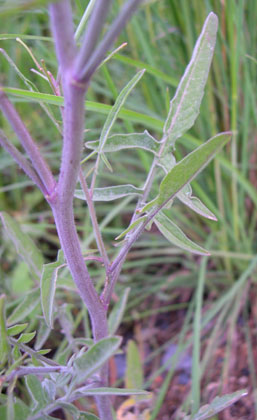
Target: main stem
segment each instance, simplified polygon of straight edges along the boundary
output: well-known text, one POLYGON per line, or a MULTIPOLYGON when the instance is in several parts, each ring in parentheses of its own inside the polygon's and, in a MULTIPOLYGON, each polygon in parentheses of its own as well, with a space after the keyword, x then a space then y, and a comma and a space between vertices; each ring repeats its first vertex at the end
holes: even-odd
MULTIPOLYGON (((83 257, 77 232, 74 219, 73 204, 73 198, 76 185, 78 179, 83 142, 84 118, 84 103, 87 86, 77 83, 71 73, 66 75, 63 81, 63 86, 65 102, 64 111, 64 124, 63 143, 62 160, 59 181, 56 189, 49 198, 49 202, 52 208, 58 234, 65 257, 71 273, 80 295, 88 309, 91 320, 94 340, 98 341, 108 335, 107 312, 96 291, 92 281, 83 257)), ((98 397, 97 402, 100 418, 103 420, 112 420, 111 405, 108 397, 98 397)), ((101 380, 104 387, 108 384, 108 365, 105 365, 100 372, 101 380)))

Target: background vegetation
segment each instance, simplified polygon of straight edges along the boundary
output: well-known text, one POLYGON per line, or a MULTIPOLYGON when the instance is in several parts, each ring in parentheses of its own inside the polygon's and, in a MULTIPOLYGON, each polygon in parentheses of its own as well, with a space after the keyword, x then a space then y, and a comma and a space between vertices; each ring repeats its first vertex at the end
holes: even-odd
MULTIPOLYGON (((257 414, 257 357, 256 268, 257 180, 256 85, 257 3, 253 0, 201 0, 160 0, 146 2, 127 27, 118 41, 117 47, 126 41, 122 49, 100 68, 94 78, 87 96, 86 140, 97 139, 108 111, 121 89, 139 69, 146 68, 146 73, 140 83, 128 99, 114 131, 127 133, 147 129, 156 136, 160 136, 171 98, 189 60, 196 40, 207 14, 212 11, 218 15, 220 24, 214 58, 200 115, 194 128, 177 142, 176 156, 178 160, 206 139, 219 132, 232 129, 234 133, 232 142, 192 184, 194 192, 218 218, 218 222, 202 219, 178 202, 171 209, 174 220, 190 238, 211 251, 211 257, 194 256, 174 247, 155 231, 145 233, 130 253, 113 299, 120 297, 126 288, 130 288, 128 303, 120 331, 124 338, 124 352, 127 356, 127 363, 137 364, 140 374, 133 386, 152 388, 154 398, 139 409, 143 418, 181 418, 181 412, 187 412, 192 394, 197 404, 209 402, 215 395, 247 388, 249 395, 237 404, 235 416, 231 407, 218 418, 255 418, 257 414), (170 367, 167 371, 165 364, 166 360, 170 367), (201 355, 201 366, 197 362, 201 355)), ((30 69, 36 67, 31 55, 56 76, 56 60, 50 32, 46 6, 42 3, 37 9, 30 10, 20 7, 14 15, 8 8, 8 2, 2 5, 1 30, 1 85, 11 88, 9 92, 27 126, 40 145, 51 166, 58 168, 61 148, 58 126, 60 119, 59 109, 46 94, 52 93, 48 82, 30 69), (19 89, 31 91, 26 97, 19 89), (44 94, 39 97, 32 91, 44 94)), ((37 243, 48 262, 55 260, 59 245, 50 211, 40 193, 17 167, 10 156, 0 150, 0 190, 1 210, 11 214, 37 243)), ((33 346, 51 348, 55 358, 68 357, 64 352, 72 336, 90 335, 87 315, 70 284, 67 289, 58 289, 59 312, 55 331, 47 331, 43 325, 40 304, 35 304, 22 320, 30 322, 25 332, 33 331, 41 323, 40 332, 33 346)), ((11 311, 26 297, 34 282, 22 260, 4 235, 0 245, 1 261, 1 289, 8 297, 7 311, 11 311)), ((140 188, 151 163, 151 158, 145 151, 120 153, 115 160, 109 160, 115 172, 103 170, 101 186, 129 181, 140 188)), ((96 206, 106 243, 113 243, 115 238, 127 225, 134 202, 132 198, 120 199, 115 207, 102 203, 96 206)), ((76 200, 76 216, 84 251, 95 249, 88 213, 81 201, 76 200)), ((122 376, 123 360, 122 356, 110 365, 113 384, 122 376)), ((74 0, 74 23, 78 24, 87 2, 74 0)), ((17 141, 5 120, 0 115, 0 125, 17 146, 17 141)), ((99 280, 99 288, 104 281, 103 274, 97 265, 91 264, 90 269, 99 280)), ((114 2, 111 14, 115 15, 122 1, 114 2)), ((132 380, 127 372, 126 385, 131 387, 132 380)))

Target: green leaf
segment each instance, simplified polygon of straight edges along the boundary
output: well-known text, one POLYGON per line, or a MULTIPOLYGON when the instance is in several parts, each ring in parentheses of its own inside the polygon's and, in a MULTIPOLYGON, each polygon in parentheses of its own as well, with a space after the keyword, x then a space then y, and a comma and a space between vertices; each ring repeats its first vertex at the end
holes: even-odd
POLYGON ((34 375, 26 375, 25 380, 26 386, 31 397, 33 402, 33 410, 43 408, 47 403, 46 396, 42 385, 40 380, 34 375))
POLYGON ((231 132, 224 132, 226 133, 221 133, 213 137, 189 154, 175 165, 168 173, 161 182, 158 196, 144 207, 140 212, 143 212, 156 205, 161 208, 170 200, 175 197, 178 192, 182 190, 183 187, 194 179, 205 167, 218 152, 231 138, 231 132))
POLYGON ((58 270, 60 266, 64 264, 64 259, 63 252, 59 249, 57 259, 55 262, 43 265, 43 269, 40 283, 41 299, 41 303, 42 309, 46 323, 49 328, 53 328, 53 321, 54 301, 56 286, 58 270))
MULTIPOLYGON (((14 411, 14 415, 13 419, 15 420, 28 419, 30 411, 29 407, 24 404, 23 401, 19 400, 16 396, 13 406, 14 411)), ((0 418, 3 420, 9 420, 8 418, 7 409, 7 405, 3 405, 1 402, 0 409, 0 418)))
POLYGON ((126 360, 127 364, 126 371, 125 382, 126 388, 142 388, 143 384, 143 373, 142 364, 139 351, 137 346, 135 342, 133 340, 129 340, 128 343, 126 353, 126 360))
MULTIPOLYGON (((122 150, 122 149, 139 148, 152 152, 152 153, 157 154, 160 147, 160 143, 145 130, 144 133, 122 134, 116 134, 108 138, 108 140, 102 149, 103 153, 112 152, 116 152, 122 150)), ((99 140, 95 141, 90 141, 84 144, 86 147, 92 150, 97 151, 99 150, 99 140)))
MULTIPOLYGON (((125 185, 114 186, 110 187, 99 188, 95 188, 93 194, 93 201, 110 201, 114 200, 130 195, 141 195, 143 192, 143 190, 134 186, 129 184, 125 184, 125 185)), ((79 199, 86 200, 83 190, 77 190, 79 189, 75 190, 75 197, 79 199)))
POLYGON ((11 327, 7 328, 7 332, 8 336, 14 336, 21 333, 28 325, 28 323, 24 323, 22 324, 18 324, 11 327))
POLYGON ((212 11, 208 16, 205 22, 200 35, 195 46, 190 62, 179 84, 174 97, 170 103, 169 113, 163 129, 165 139, 167 136, 166 148, 170 146, 174 146, 176 139, 182 136, 194 123, 199 113, 200 105, 204 94, 204 90, 208 75, 216 41, 216 36, 218 24, 218 18, 212 11))
POLYGON ((129 233, 133 228, 134 230, 134 227, 143 222, 147 219, 147 216, 142 216, 137 219, 132 223, 128 226, 128 228, 124 230, 121 234, 116 237, 115 240, 119 240, 129 233))
POLYGON ((129 294, 130 290, 130 288, 126 288, 123 293, 119 299, 115 304, 108 318, 108 324, 109 334, 113 336, 116 332, 122 320, 129 294))
POLYGON ((8 318, 7 321, 9 326, 10 325, 15 324, 20 321, 27 317, 35 308, 39 303, 40 299, 40 293, 39 289, 34 289, 29 293, 25 296, 21 303, 19 304, 8 318))
POLYGON ((106 142, 113 125, 125 101, 129 94, 133 89, 143 75, 145 70, 142 70, 137 73, 123 89, 118 96, 106 120, 101 133, 99 141, 99 153, 102 153, 106 142))
MULTIPOLYGON (((62 96, 58 96, 51 94, 47 94, 39 92, 33 92, 26 90, 14 88, 2 87, 1 89, 6 93, 18 97, 22 98, 23 101, 26 100, 30 102, 45 103, 54 105, 59 107, 64 105, 64 100, 62 96)), ((148 115, 126 109, 122 108, 119 114, 119 118, 136 123, 141 124, 151 129, 161 132, 163 125, 163 121, 148 115)), ((112 108, 110 105, 104 104, 99 103, 91 101, 85 101, 85 107, 88 112, 99 113, 107 116, 112 108)))
POLYGON ((211 220, 217 221, 217 219, 215 215, 196 197, 192 196, 192 190, 190 184, 188 184, 177 194, 177 198, 184 204, 192 210, 204 217, 211 220))
POLYGON ((216 414, 225 409, 233 404, 248 393, 247 390, 241 390, 234 393, 225 395, 221 397, 216 397, 211 403, 200 408, 200 410, 194 415, 190 417, 186 417, 187 420, 204 420, 212 417, 216 414))
POLYGON ((154 217, 154 222, 158 228, 160 232, 164 235, 165 238, 173 244, 185 250, 195 254, 202 255, 210 255, 210 253, 189 239, 178 226, 174 223, 161 211, 154 217))
POLYGON ((26 333, 20 334, 22 335, 18 338, 17 342, 20 343, 27 343, 31 341, 35 336, 36 335, 36 331, 30 333, 26 333))
POLYGON ((75 405, 65 402, 61 402, 57 400, 57 404, 55 404, 59 407, 60 406, 61 408, 65 410, 71 415, 73 420, 79 420, 80 416, 80 412, 75 405))
POLYGON ((82 382, 100 368, 116 351, 119 347, 121 342, 121 337, 109 337, 103 339, 99 341, 91 347, 81 356, 74 360, 74 365, 77 372, 77 377, 76 382, 82 382))
POLYGON ((94 388, 83 387, 78 389, 79 392, 83 393, 83 395, 91 396, 98 395, 118 395, 122 396, 133 395, 149 395, 149 392, 143 390, 135 389, 123 389, 107 387, 95 388, 94 388))
POLYGON ((1 295, 0 298, 0 364, 4 364, 8 357, 8 354, 10 350, 10 346, 9 345, 7 331, 6 327, 5 312, 5 295, 1 295))
POLYGON ((29 267, 33 275, 35 275, 38 279, 40 276, 43 263, 43 258, 41 253, 32 240, 27 234, 23 232, 19 224, 5 212, 1 212, 0 215, 3 225, 6 230, 7 234, 15 246, 17 252, 21 257, 25 261, 29 267))

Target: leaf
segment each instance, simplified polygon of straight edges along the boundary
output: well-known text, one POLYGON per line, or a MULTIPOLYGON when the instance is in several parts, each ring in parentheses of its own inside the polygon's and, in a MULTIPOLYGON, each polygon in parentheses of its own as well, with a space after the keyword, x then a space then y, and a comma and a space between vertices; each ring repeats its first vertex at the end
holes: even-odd
POLYGON ((27 375, 25 378, 25 382, 29 393, 32 399, 33 403, 33 410, 38 409, 44 407, 47 403, 46 396, 42 385, 40 380, 34 375, 27 375))
POLYGON ((143 386, 143 374, 142 363, 140 358, 140 354, 138 348, 136 344, 133 340, 129 340, 127 345, 126 356, 127 366, 126 371, 125 382, 126 388, 142 388, 143 386))
POLYGON ((81 356, 74 360, 74 365, 77 372, 77 377, 76 382, 83 382, 86 378, 90 376, 102 366, 116 351, 119 347, 121 342, 121 337, 108 337, 99 341, 91 347, 81 356))
MULTIPOLYGON (((136 148, 140 148, 151 152, 157 154, 160 147, 160 143, 145 130, 144 133, 122 134, 116 134, 108 138, 108 140, 102 149, 103 153, 112 152, 116 152, 125 149, 136 148)), ((84 144, 86 147, 92 150, 99 151, 99 140, 95 141, 90 141, 84 144)))
MULTIPOLYGON (((110 187, 99 188, 95 188, 93 194, 93 201, 109 201, 114 200, 130 195, 141 195, 143 192, 143 190, 139 188, 134 187, 134 186, 129 184, 125 184, 125 185, 114 186, 110 187)), ((75 197, 79 199, 86 200, 83 190, 77 190, 79 189, 75 190, 75 197)))
POLYGON ((41 253, 32 240, 27 234, 22 231, 20 225, 12 218, 5 212, 1 212, 0 215, 3 225, 6 230, 7 234, 15 246, 17 252, 21 257, 25 261, 29 267, 33 275, 35 275, 38 279, 40 276, 43 263, 43 258, 41 253))
POLYGON ((75 405, 65 402, 61 402, 57 400, 57 404, 55 404, 59 407, 60 406, 61 408, 65 410, 71 415, 73 420, 79 420, 80 416, 80 412, 75 405))
POLYGON ((123 105, 127 97, 132 90, 144 74, 145 70, 141 70, 136 74, 122 90, 118 96, 115 102, 115 103, 111 109, 109 115, 108 115, 102 130, 99 141, 99 153, 102 153, 106 142, 113 125, 117 117, 119 112, 123 105))
POLYGON ((28 325, 28 323, 24 323, 22 324, 18 324, 11 327, 7 328, 7 332, 8 336, 14 336, 21 333, 28 325))
POLYGON ((149 395, 149 392, 143 390, 135 389, 123 389, 107 387, 95 388, 82 387, 77 390, 82 393, 84 394, 82 395, 89 395, 87 396, 94 395, 119 395, 123 396, 132 395, 149 395))
POLYGON ((31 341, 35 336, 36 335, 36 331, 30 333, 26 333, 20 334, 22 335, 18 338, 17 342, 20 343, 27 343, 31 341))
MULTIPOLYGON (((41 102, 54 105, 59 107, 64 105, 64 98, 60 96, 38 92, 33 92, 26 90, 14 88, 2 87, 1 89, 6 93, 14 96, 22 98, 22 101, 27 101, 31 102, 42 103, 41 102)), ((163 121, 154 117, 148 115, 122 108, 119 114, 119 118, 122 118, 123 120, 130 121, 137 123, 154 130, 161 132, 163 127, 163 121)), ((112 108, 110 105, 95 102, 91 101, 85 101, 85 107, 87 112, 98 113, 105 115, 109 115, 108 114, 112 108)))
POLYGON ((231 132, 224 132, 213 137, 190 153, 175 165, 168 173, 161 182, 159 190, 159 194, 155 199, 148 203, 146 205, 140 212, 144 212, 154 206, 161 208, 170 200, 175 197, 178 192, 182 190, 183 187, 194 179, 205 167, 218 152, 231 138, 231 132))
POLYGON ((161 211, 154 217, 154 222, 160 231, 168 241, 177 246, 192 253, 200 255, 210 255, 209 252, 204 249, 189 239, 178 226, 174 223, 161 211))
POLYGON ((160 192, 158 198, 158 205, 162 205, 165 201, 170 199, 176 195, 184 186, 195 178, 205 167, 215 155, 231 138, 231 132, 227 132, 225 133, 221 133, 213 137, 189 154, 174 166, 168 174, 164 178, 160 185, 160 192))
POLYGON ((42 309, 46 323, 49 328, 53 328, 53 315, 54 299, 55 295, 57 278, 58 270, 63 263, 64 265, 64 259, 63 252, 59 249, 57 259, 55 262, 43 265, 42 275, 40 283, 41 299, 41 303, 42 309))
POLYGON ((114 306, 108 318, 108 324, 109 334, 113 336, 116 332, 122 320, 129 294, 130 290, 130 288, 126 288, 121 296, 118 301, 114 306))
POLYGON ((166 148, 170 146, 174 146, 176 139, 182 136, 194 123, 199 113, 200 105, 204 94, 204 90, 208 75, 216 41, 216 36, 218 25, 218 18, 212 11, 208 16, 205 22, 200 35, 195 46, 191 59, 179 84, 174 97, 170 103, 170 107, 167 119, 164 125, 164 137, 167 137, 166 148))
MULTIPOLYGON (((217 221, 216 217, 200 200, 192 195, 192 189, 190 184, 186 184, 181 191, 177 194, 177 198, 184 204, 197 213, 209 219, 217 221)), ((165 153, 167 154, 160 158, 158 165, 162 167, 166 174, 176 165, 176 159, 172 153, 165 153)))
POLYGON ((29 293, 25 296, 21 303, 19 304, 8 318, 7 321, 8 325, 14 324, 22 320, 28 316, 35 308, 39 303, 40 299, 40 293, 39 289, 34 289, 29 293))
POLYGON ((190 184, 187 184, 177 195, 177 197, 180 201, 192 210, 204 217, 211 220, 217 221, 217 219, 215 215, 196 197, 192 196, 192 190, 190 184))
POLYGON ((8 357, 8 356, 10 349, 7 332, 6 326, 5 313, 5 295, 1 295, 0 298, 0 365, 4 364, 8 357))
POLYGON ((128 228, 124 230, 121 234, 116 237, 115 240, 119 240, 129 233, 132 229, 140 223, 141 223, 147 219, 147 216, 142 216, 137 219, 132 223, 128 226, 128 228))
MULTIPOLYGON (((225 395, 220 397, 216 397, 211 403, 200 408, 200 410, 194 415, 190 417, 190 420, 203 420, 207 419, 211 417, 230 406, 233 404, 248 393, 247 390, 241 390, 234 393, 225 395)), ((186 418, 189 420, 189 417, 186 418)))

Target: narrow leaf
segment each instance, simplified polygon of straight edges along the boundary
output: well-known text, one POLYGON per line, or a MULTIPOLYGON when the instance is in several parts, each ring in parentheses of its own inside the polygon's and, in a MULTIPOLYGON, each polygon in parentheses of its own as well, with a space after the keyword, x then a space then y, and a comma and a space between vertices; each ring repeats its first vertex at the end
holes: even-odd
POLYGON ((35 331, 31 333, 26 333, 20 334, 22 335, 18 338, 17 342, 20 343, 27 343, 31 341, 35 336, 36 335, 36 331, 35 331))
POLYGON ((127 363, 125 381, 126 388, 141 388, 143 385, 143 375, 142 362, 141 362, 139 350, 136 344, 133 340, 129 340, 127 347, 126 354, 126 359, 127 363))
POLYGON ((27 234, 23 232, 19 224, 5 212, 1 212, 0 215, 3 225, 6 230, 7 234, 15 246, 17 252, 21 257, 27 264, 31 270, 32 274, 39 278, 40 276, 43 263, 43 258, 41 253, 32 240, 27 234))
POLYGON ((77 390, 82 393, 84 394, 82 395, 89 395, 87 396, 94 395, 119 395, 123 396, 132 395, 149 395, 149 392, 143 390, 135 389, 123 389, 107 387, 97 388, 92 388, 84 387, 77 390))
POLYGON ((18 305, 12 313, 7 319, 8 325, 11 325, 16 323, 22 320, 28 316, 35 308, 39 303, 40 299, 40 293, 39 289, 34 289, 29 293, 25 296, 21 303, 18 305))
POLYGON ((7 328, 7 332, 8 336, 14 336, 21 333, 28 325, 28 323, 24 323, 22 324, 18 324, 11 327, 7 328))
POLYGON ((43 269, 40 283, 41 297, 41 301, 42 309, 46 323, 49 328, 53 328, 53 310, 56 287, 57 278, 58 270, 63 263, 64 265, 64 260, 63 251, 59 250, 57 258, 55 262, 43 265, 43 269))
MULTIPOLYGON (((115 152, 119 151, 123 149, 140 148, 151 152, 157 155, 160 145, 160 143, 145 130, 144 133, 122 134, 116 134, 108 138, 108 140, 102 149, 103 153, 111 152, 115 152)), ((90 141, 84 144, 86 147, 92 150, 97 151, 99 150, 99 140, 95 141, 90 141)))
POLYGON ((208 75, 216 41, 216 36, 218 24, 218 18, 212 11, 208 16, 205 22, 200 35, 195 46, 190 62, 179 84, 174 97, 170 103, 170 108, 167 119, 164 126, 164 137, 167 137, 166 147, 170 146, 174 146, 176 139, 182 136, 194 123, 199 113, 200 106, 204 92, 204 90, 208 75))
POLYGON ((81 356, 74 360, 74 364, 77 374, 76 382, 83 382, 86 378, 90 376, 102 366, 116 351, 119 347, 121 342, 121 338, 117 337, 109 337, 103 339, 99 341, 91 347, 81 356))
POLYGON ((118 96, 113 107, 112 108, 106 120, 100 136, 99 143, 99 150, 100 154, 102 152, 110 132, 119 112, 123 105, 127 97, 132 90, 141 78, 143 75, 145 70, 142 70, 137 73, 123 89, 118 96))
POLYGON ((217 221, 217 219, 215 215, 196 197, 192 196, 192 190, 190 186, 190 184, 189 184, 181 190, 177 195, 177 198, 184 204, 192 210, 204 217, 211 220, 217 221))
POLYGON ((132 229, 140 223, 141 223, 146 220, 147 216, 143 216, 141 217, 140 217, 134 221, 134 222, 130 224, 126 230, 125 230, 119 235, 115 238, 115 240, 119 240, 129 233, 132 229))
POLYGON ((108 318, 108 324, 109 334, 113 336, 116 332, 122 320, 129 294, 130 290, 130 288, 126 288, 116 304, 114 306, 108 318))
MULTIPOLYGON (((129 184, 125 184, 125 185, 114 186, 110 187, 99 188, 95 188, 93 194, 93 201, 110 201, 114 200, 130 195, 141 195, 143 192, 143 190, 134 186, 129 184)), ((75 197, 79 199, 86 200, 83 190, 75 190, 75 197)))
POLYGON ((202 255, 210 255, 209 252, 204 249, 189 239, 178 226, 174 223, 161 211, 155 216, 154 222, 158 228, 160 232, 164 235, 164 237, 168 240, 173 244, 185 250, 195 254, 202 255))
POLYGON ((231 138, 231 132, 227 132, 225 133, 221 133, 213 137, 190 153, 173 167, 169 173, 165 176, 160 185, 160 191, 157 200, 157 204, 161 206, 175 196, 183 187, 194 179, 205 167, 218 152, 231 138))
POLYGON ((200 408, 200 410, 194 416, 189 419, 193 420, 204 420, 212 417, 221 411, 225 409, 233 404, 241 398, 246 395, 247 395, 247 390, 241 390, 234 393, 225 395, 220 397, 216 397, 211 403, 200 408))

